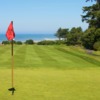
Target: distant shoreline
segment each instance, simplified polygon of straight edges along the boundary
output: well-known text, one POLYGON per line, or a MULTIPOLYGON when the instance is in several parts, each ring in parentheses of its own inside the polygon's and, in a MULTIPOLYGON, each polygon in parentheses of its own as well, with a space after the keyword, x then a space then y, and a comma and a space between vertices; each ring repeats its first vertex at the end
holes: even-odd
MULTIPOLYGON (((32 33, 28 34, 22 34, 24 33, 20 34, 16 34, 15 41, 19 41, 24 42, 29 39, 31 39, 35 42, 38 42, 44 40, 57 40, 58 38, 53 34, 47 34, 49 33, 45 34, 46 33, 42 34, 43 33, 37 34, 30 34, 32 33)), ((2 41, 7 41, 7 39, 5 35, 6 34, 1 33, 3 34, 0 34, 0 43, 2 43, 2 41)))

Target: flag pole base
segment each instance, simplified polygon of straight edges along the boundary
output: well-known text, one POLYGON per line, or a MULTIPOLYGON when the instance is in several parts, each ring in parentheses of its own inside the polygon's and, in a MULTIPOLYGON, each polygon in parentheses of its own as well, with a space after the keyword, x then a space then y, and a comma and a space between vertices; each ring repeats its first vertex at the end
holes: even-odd
POLYGON ((14 92, 17 90, 13 87, 8 89, 10 91, 12 91, 12 95, 14 95, 14 92))

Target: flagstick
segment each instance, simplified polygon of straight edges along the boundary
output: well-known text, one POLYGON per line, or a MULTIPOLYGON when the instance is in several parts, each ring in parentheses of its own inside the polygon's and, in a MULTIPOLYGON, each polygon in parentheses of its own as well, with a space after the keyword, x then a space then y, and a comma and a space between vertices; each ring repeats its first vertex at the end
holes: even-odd
POLYGON ((14 86, 14 62, 13 49, 13 39, 11 42, 11 49, 12 61, 12 89, 14 86))
POLYGON ((13 39, 11 42, 11 51, 12 61, 12 65, 11 63, 12 67, 11 75, 12 79, 12 88, 9 89, 9 91, 12 91, 12 95, 14 95, 15 88, 14 87, 14 61, 13 48, 13 39))
POLYGON ((12 69, 11 73, 12 77, 12 95, 13 95, 15 90, 14 87, 14 61, 13 48, 13 39, 11 42, 11 50, 12 62, 12 69))

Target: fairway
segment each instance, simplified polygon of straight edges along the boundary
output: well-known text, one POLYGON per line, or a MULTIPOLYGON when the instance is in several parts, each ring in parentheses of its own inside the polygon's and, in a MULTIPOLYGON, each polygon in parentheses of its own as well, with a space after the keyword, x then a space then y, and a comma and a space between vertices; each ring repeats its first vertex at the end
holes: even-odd
MULTIPOLYGON (((14 48, 14 58, 15 64, 14 62, 15 68, 24 68, 22 67, 29 68, 46 67, 46 68, 48 67, 66 69, 66 68, 73 69, 80 68, 99 67, 100 65, 100 53, 96 54, 87 54, 87 52, 85 50, 78 47, 70 47, 62 45, 54 46, 48 46, 28 45, 19 45, 21 46, 15 45, 14 48)), ((10 68, 11 64, 11 49, 10 45, 2 46, 0 46, 0 53, 1 51, 0 58, 0 67, 3 67, 10 68)))
POLYGON ((100 66, 100 52, 93 52, 93 54, 89 54, 83 49, 79 47, 70 47, 62 45, 57 46, 57 45, 52 46, 48 46, 28 45, 19 45, 21 46, 15 45, 14 48, 14 69, 15 67, 14 74, 14 81, 15 87, 16 89, 14 97, 10 94, 12 93, 7 90, 11 87, 11 56, 10 45, 2 45, 4 46, 0 46, 0 52, 1 50, 0 59, 0 91, 1 89, 0 96, 0 100, 100 100, 100 66))

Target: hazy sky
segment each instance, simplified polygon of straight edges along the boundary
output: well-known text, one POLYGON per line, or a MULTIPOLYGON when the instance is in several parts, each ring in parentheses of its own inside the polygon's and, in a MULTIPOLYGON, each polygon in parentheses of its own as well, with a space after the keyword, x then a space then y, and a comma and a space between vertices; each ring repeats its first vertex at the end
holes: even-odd
POLYGON ((81 15, 83 14, 82 9, 83 6, 86 6, 91 5, 96 2, 91 3, 91 2, 86 3, 85 0, 0 0, 0 33, 4 32, 6 31, 8 26, 10 23, 10 21, 12 21, 14 22, 14 26, 15 32, 20 33, 55 33, 59 27, 66 28, 71 28, 75 26, 76 27, 80 26, 84 29, 85 29, 89 26, 85 23, 82 23, 80 14, 81 15))

